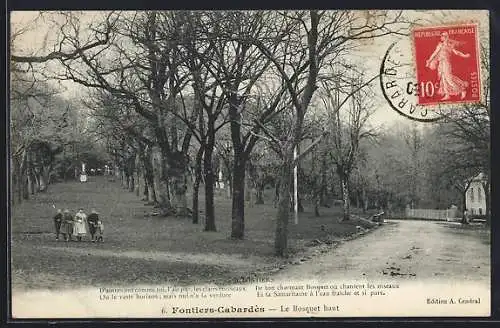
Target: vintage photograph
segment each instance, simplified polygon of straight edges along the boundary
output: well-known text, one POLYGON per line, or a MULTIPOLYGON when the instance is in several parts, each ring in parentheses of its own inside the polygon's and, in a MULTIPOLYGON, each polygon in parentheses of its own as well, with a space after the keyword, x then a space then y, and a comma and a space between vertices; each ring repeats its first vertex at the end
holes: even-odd
POLYGON ((490 244, 491 230, 489 14, 488 10, 331 10, 12 11, 10 15, 9 66, 10 279, 11 319, 132 318, 190 319, 211 318, 249 318, 490 316, 490 244))

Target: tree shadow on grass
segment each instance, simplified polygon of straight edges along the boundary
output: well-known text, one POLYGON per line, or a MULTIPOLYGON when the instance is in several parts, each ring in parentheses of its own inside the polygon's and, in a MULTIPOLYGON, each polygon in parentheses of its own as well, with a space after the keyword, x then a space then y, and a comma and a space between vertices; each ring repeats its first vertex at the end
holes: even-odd
POLYGON ((88 286, 98 287, 164 284, 186 285, 211 282, 211 280, 225 278, 229 281, 234 277, 239 276, 238 270, 221 266, 168 261, 158 261, 150 259, 144 259, 108 256, 110 257, 86 255, 58 252, 52 249, 48 250, 40 249, 37 254, 25 255, 18 255, 13 260, 12 281, 14 289, 73 289, 88 286))

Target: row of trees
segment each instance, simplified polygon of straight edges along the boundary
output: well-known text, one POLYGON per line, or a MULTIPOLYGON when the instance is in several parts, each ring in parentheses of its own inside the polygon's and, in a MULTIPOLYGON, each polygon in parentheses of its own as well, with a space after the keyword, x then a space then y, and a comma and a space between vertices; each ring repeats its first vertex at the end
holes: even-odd
MULTIPOLYGON (((104 149, 86 132, 86 118, 81 106, 74 100, 68 100, 60 94, 60 90, 49 77, 44 74, 46 67, 40 66, 58 57, 53 54, 46 57, 27 57, 12 55, 10 63, 10 151, 11 200, 16 204, 36 193, 46 191, 50 183, 60 180, 67 180, 77 176, 82 162, 88 163, 92 166, 98 168, 107 158, 104 149), (38 66, 32 66, 36 62, 38 66)), ((19 44, 18 40, 31 29, 36 28, 36 25, 12 26, 10 41, 10 53, 21 53, 26 45, 19 44)), ((32 24, 39 23, 40 16, 32 24)))
POLYGON ((46 191, 50 183, 59 180, 67 180, 77 175, 83 161, 95 167, 99 166, 107 159, 88 135, 85 130, 84 120, 77 105, 59 96, 58 91, 45 81, 36 78, 31 74, 12 65, 11 78, 10 135, 12 191, 12 200, 16 203, 28 198, 33 194, 46 191))

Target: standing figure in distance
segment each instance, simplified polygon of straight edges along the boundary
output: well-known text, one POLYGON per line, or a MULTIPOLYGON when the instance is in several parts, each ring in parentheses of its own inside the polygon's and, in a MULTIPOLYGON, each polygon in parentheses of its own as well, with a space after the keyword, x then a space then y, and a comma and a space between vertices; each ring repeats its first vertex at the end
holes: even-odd
POLYGON ((68 209, 64 209, 63 217, 61 225, 61 232, 63 235, 65 241, 70 241, 72 240, 73 228, 73 217, 69 211, 68 209))
POLYGON ((62 210, 58 208, 57 213, 54 217, 53 216, 55 226, 56 240, 59 240, 59 236, 62 222, 63 218, 62 210))
POLYGON ((87 235, 86 226, 87 222, 87 217, 82 208, 81 207, 75 216, 74 235, 76 236, 78 241, 81 241, 83 236, 87 235))
POLYGON ((95 209, 92 209, 87 219, 89 227, 89 232, 91 237, 91 241, 93 242, 97 241, 95 239, 95 236, 97 229, 99 218, 98 214, 95 209))
POLYGON ((442 100, 448 100, 451 96, 460 95, 463 100, 466 95, 466 89, 468 85, 468 82, 461 80, 458 76, 453 75, 451 61, 451 56, 454 54, 464 58, 470 57, 470 54, 465 54, 456 49, 456 46, 461 42, 450 39, 447 32, 443 32, 441 35, 441 42, 439 42, 434 51, 426 62, 426 67, 427 67, 433 70, 437 68, 439 81, 439 85, 438 94, 443 95, 442 100))
POLYGON ((103 242, 104 225, 103 224, 102 220, 98 220, 97 225, 97 233, 98 235, 96 239, 99 242, 103 242))
POLYGON ((465 224, 469 224, 469 213, 468 209, 465 209, 463 214, 463 218, 462 223, 465 224))

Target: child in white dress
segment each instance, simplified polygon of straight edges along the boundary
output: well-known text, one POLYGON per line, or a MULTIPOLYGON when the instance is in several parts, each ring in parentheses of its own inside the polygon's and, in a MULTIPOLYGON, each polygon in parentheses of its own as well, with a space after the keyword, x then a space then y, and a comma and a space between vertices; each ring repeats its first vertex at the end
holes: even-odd
POLYGON ((83 236, 87 235, 87 228, 86 230, 87 222, 87 217, 85 213, 84 214, 83 209, 79 209, 79 210, 75 215, 73 231, 73 233, 77 238, 78 241, 81 241, 83 236))

